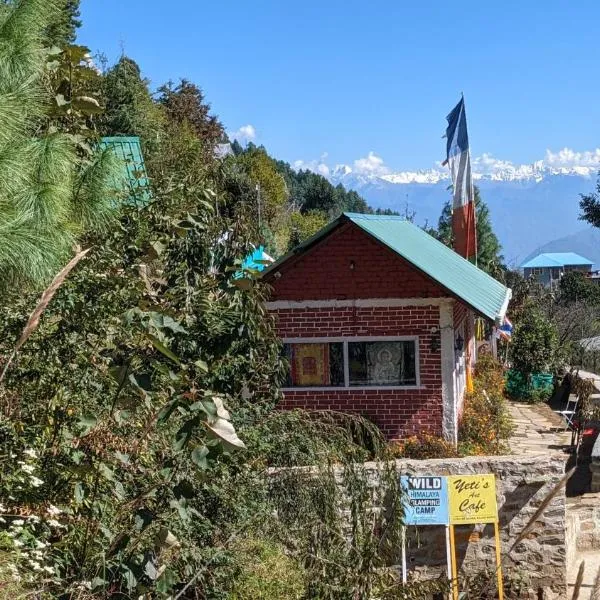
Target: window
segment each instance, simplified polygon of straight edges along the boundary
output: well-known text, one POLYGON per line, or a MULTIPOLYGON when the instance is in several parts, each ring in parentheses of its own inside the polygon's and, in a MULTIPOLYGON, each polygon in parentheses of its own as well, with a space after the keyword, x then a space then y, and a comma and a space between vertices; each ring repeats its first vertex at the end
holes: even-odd
POLYGON ((377 341, 375 342, 348 342, 349 386, 393 386, 416 385, 415 341, 377 341))
POLYGON ((416 338, 349 338, 345 339, 337 338, 328 340, 287 340, 284 344, 284 354, 289 364, 288 376, 285 386, 289 388, 370 387, 409 387, 418 385, 418 343, 416 338))
POLYGON ((344 385, 343 343, 304 343, 284 344, 284 354, 289 364, 286 387, 335 387, 344 385))

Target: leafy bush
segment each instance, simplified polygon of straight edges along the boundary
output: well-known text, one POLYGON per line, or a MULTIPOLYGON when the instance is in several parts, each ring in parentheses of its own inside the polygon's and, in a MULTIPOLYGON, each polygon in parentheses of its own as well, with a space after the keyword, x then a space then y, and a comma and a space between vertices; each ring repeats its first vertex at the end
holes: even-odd
POLYGON ((459 426, 459 448, 461 455, 478 455, 501 454, 507 450, 504 441, 510 437, 513 429, 512 421, 504 395, 504 375, 502 367, 493 357, 481 357, 476 364, 473 380, 473 391, 467 394, 465 399, 462 417, 459 426))
POLYGON ((513 369, 523 374, 529 381, 531 374, 553 372, 560 360, 559 338, 557 328, 534 299, 530 298, 525 303, 519 315, 519 319, 516 323, 510 346, 510 355, 513 369))
POLYGON ((402 441, 394 442, 390 445, 390 450, 393 456, 397 458, 423 459, 440 458, 449 458, 458 457, 459 455, 453 443, 439 436, 428 434, 422 434, 422 435, 410 437, 402 441))
POLYGON ((232 549, 236 565, 239 570, 234 583, 230 598, 232 600, 301 600, 304 596, 306 585, 306 574, 302 566, 293 558, 286 553, 282 545, 262 539, 246 538, 235 543, 232 549))
POLYGON ((361 416, 331 411, 311 411, 297 410, 271 412, 255 424, 240 431, 254 462, 274 467, 306 466, 348 462, 360 462, 385 458, 387 443, 378 427, 361 416))

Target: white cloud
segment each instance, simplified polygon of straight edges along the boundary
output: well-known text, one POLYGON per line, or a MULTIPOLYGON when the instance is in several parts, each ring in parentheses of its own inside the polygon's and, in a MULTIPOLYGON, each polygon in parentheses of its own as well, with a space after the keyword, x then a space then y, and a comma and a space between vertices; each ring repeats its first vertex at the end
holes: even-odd
POLYGON ((391 170, 384 164, 384 160, 372 151, 370 151, 366 157, 355 160, 353 171, 359 174, 380 176, 387 175, 391 170))
POLYGON ((329 166, 325 162, 328 157, 328 153, 324 152, 318 160, 307 161, 301 160, 296 160, 292 165, 295 170, 308 170, 317 173, 326 177, 330 176, 330 170, 329 166))
MULTIPOLYGON (((568 148, 564 148, 556 152, 547 149, 543 158, 528 164, 519 164, 509 160, 497 158, 488 152, 472 159, 474 179, 510 180, 540 179, 547 173, 577 174, 589 177, 595 175, 600 169, 600 148, 588 151, 578 151, 568 148)), ((434 163, 434 167, 416 171, 395 171, 386 165, 384 160, 371 150, 366 157, 358 158, 350 164, 338 164, 333 167, 327 164, 328 155, 324 152, 319 159, 310 161, 298 160, 293 165, 295 169, 307 169, 335 179, 350 175, 381 178, 391 183, 435 183, 441 180, 449 179, 449 170, 438 162, 434 163)))
POLYGON ((600 167, 600 148, 596 148, 595 150, 578 152, 566 147, 555 153, 547 149, 544 161, 547 165, 560 168, 567 167, 600 167))
POLYGON ((483 153, 480 157, 476 157, 473 161, 473 169, 477 172, 491 172, 508 169, 513 169, 514 165, 512 162, 495 158, 494 156, 488 153, 483 153))
POLYGON ((247 143, 256 139, 256 130, 254 126, 250 124, 248 124, 240 127, 237 131, 229 132, 229 138, 232 140, 236 140, 241 143, 247 143))

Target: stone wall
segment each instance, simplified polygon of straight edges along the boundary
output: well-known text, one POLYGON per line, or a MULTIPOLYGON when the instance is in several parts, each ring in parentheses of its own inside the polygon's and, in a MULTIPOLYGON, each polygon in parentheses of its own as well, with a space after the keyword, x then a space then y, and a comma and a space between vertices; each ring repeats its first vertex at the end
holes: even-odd
MULTIPOLYGON (((442 475, 492 473, 496 474, 502 552, 505 557, 508 549, 539 507, 548 493, 564 475, 564 455, 546 455, 527 457, 472 457, 459 459, 411 460, 397 460, 398 474, 431 475, 442 475)), ((526 538, 504 562, 504 578, 507 584, 521 580, 526 591, 512 591, 511 597, 528 598, 566 598, 566 564, 567 554, 565 528, 565 494, 563 488, 546 508, 526 538)), ((408 534, 408 559, 409 577, 430 578, 446 572, 445 531, 443 527, 414 527, 408 534)), ((495 569, 495 550, 493 525, 481 526, 461 526, 456 528, 459 562, 459 567, 471 574, 486 568, 495 569)), ((370 464, 366 467, 372 469, 376 480, 377 464, 370 464)))
POLYGON ((573 499, 567 506, 567 521, 566 525, 567 531, 568 562, 571 564, 575 557, 575 552, 585 552, 593 550, 600 550, 600 493, 591 493, 573 499))

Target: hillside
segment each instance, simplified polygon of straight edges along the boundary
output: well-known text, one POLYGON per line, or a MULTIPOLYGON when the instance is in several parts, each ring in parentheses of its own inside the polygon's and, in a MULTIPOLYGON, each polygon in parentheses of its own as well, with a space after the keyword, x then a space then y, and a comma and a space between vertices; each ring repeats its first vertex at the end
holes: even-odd
POLYGON ((569 235, 551 241, 537 248, 523 259, 528 260, 541 253, 550 252, 563 252, 572 251, 588 259, 593 261, 596 269, 600 268, 600 229, 590 227, 569 235))

